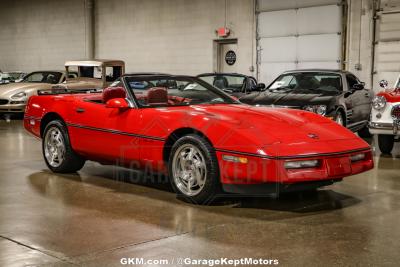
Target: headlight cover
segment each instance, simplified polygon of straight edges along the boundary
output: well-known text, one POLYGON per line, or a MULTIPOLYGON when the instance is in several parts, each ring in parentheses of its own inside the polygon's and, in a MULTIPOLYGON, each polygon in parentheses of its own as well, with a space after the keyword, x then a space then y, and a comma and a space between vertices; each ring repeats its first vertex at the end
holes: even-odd
POLYGON ((304 106, 303 109, 304 110, 316 113, 316 114, 324 116, 325 114, 326 116, 327 106, 325 105, 306 105, 308 106, 304 106))
POLYGON ((28 95, 24 92, 21 92, 17 93, 11 96, 11 99, 15 99, 22 100, 26 98, 27 96, 28 95))
POLYGON ((286 161, 284 164, 285 169, 295 169, 310 168, 314 168, 319 166, 319 160, 300 160, 298 161, 286 161))
POLYGON ((385 97, 383 96, 375 96, 372 101, 372 107, 377 110, 381 110, 386 107, 386 102, 387 102, 385 97))

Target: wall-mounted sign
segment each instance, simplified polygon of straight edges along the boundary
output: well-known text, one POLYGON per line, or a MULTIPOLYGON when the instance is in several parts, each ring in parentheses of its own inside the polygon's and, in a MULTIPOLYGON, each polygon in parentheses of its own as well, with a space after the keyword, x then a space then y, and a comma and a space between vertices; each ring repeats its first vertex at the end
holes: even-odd
POLYGON ((226 53, 225 58, 225 60, 228 65, 233 65, 236 61, 236 53, 234 51, 230 50, 226 53))

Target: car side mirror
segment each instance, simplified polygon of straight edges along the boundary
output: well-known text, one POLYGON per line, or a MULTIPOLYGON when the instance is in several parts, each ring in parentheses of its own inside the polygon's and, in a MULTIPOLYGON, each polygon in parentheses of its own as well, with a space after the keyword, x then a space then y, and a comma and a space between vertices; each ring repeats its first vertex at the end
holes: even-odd
POLYGON ((251 91, 261 91, 265 89, 266 87, 267 86, 263 83, 259 83, 251 89, 253 90, 251 91))
POLYGON ((124 110, 128 108, 129 108, 129 106, 127 102, 124 98, 115 98, 108 100, 106 104, 106 108, 112 108, 117 109, 124 110))
POLYGON ((379 82, 379 86, 384 89, 387 89, 388 85, 388 81, 386 80, 382 80, 379 82))
POLYGON ((363 83, 357 83, 359 84, 354 84, 351 89, 354 90, 363 90, 365 88, 365 84, 363 83))

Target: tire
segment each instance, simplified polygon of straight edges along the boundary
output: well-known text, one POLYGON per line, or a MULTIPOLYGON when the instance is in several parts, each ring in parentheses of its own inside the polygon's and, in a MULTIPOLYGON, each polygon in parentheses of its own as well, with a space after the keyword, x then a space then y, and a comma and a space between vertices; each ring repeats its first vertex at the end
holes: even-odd
POLYGON ((59 120, 55 120, 50 122, 46 127, 44 131, 42 143, 42 150, 43 156, 47 166, 52 172, 59 173, 73 173, 81 169, 85 163, 85 159, 75 153, 72 149, 70 144, 69 137, 66 126, 59 120))
POLYGON ((337 110, 335 115, 334 118, 335 122, 344 127, 346 127, 345 125, 345 121, 346 121, 344 116, 341 111, 337 110))
POLYGON ((391 154, 394 144, 394 135, 378 135, 378 143, 380 151, 384 154, 391 154))
POLYGON ((370 132, 369 131, 368 127, 364 126, 366 127, 364 127, 360 130, 358 132, 359 137, 364 138, 371 138, 372 136, 370 132))
POLYGON ((196 204, 206 204, 212 202, 221 190, 218 161, 216 157, 215 152, 211 144, 203 138, 195 134, 191 134, 182 137, 176 141, 171 150, 168 165, 169 179, 174 190, 178 196, 189 202, 196 204))

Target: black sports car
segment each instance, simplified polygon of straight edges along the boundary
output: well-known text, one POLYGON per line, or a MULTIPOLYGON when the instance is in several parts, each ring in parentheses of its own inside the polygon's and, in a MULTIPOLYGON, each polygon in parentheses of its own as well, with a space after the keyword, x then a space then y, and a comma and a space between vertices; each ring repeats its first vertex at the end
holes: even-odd
POLYGON ((197 76, 197 77, 218 88, 238 98, 242 96, 251 92, 258 91, 265 89, 265 84, 261 83, 259 85, 254 77, 236 73, 205 73, 197 76))
POLYGON ((367 125, 370 115, 373 92, 365 88, 363 83, 353 74, 347 71, 337 70, 312 69, 308 70, 297 70, 284 72, 268 86, 265 90, 244 95, 239 99, 241 102, 253 105, 282 107, 307 110, 328 117, 364 137, 370 136, 367 125))

